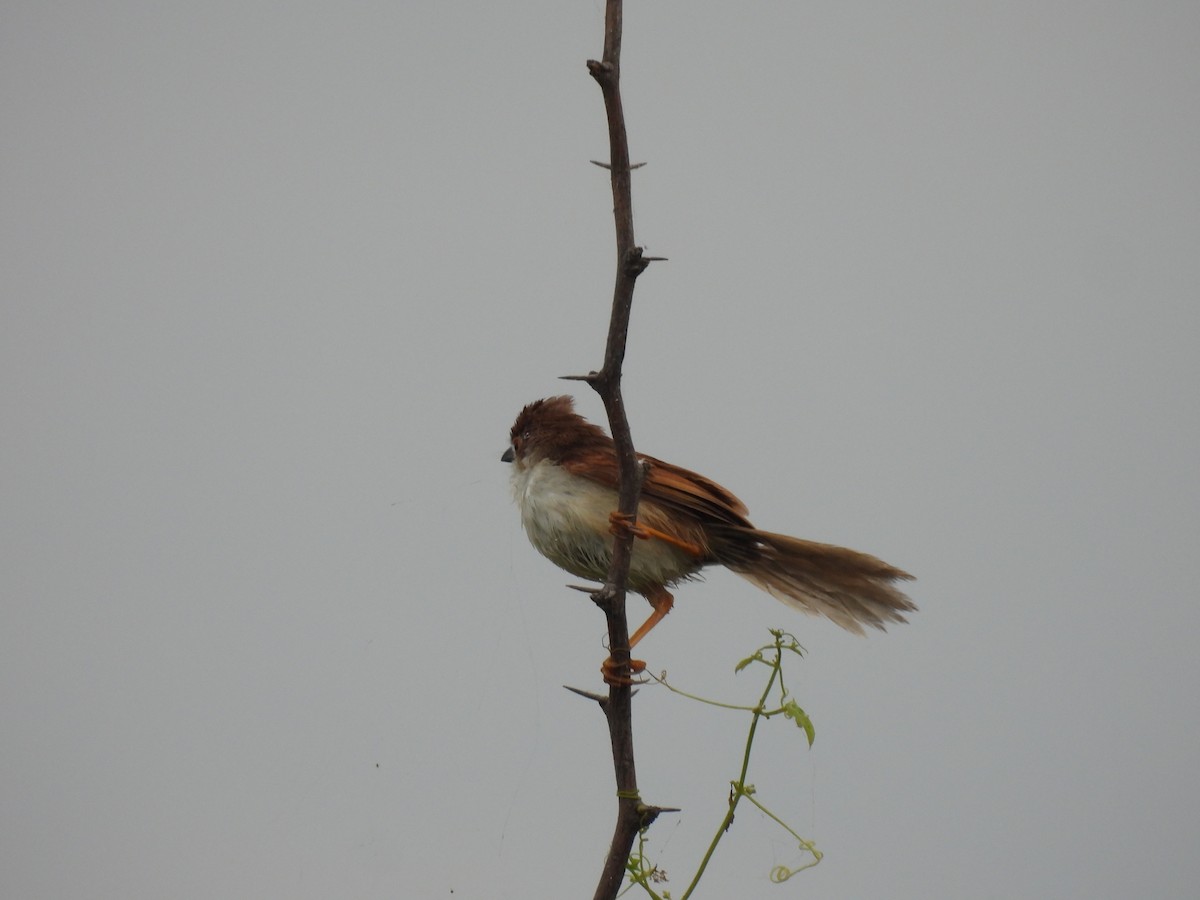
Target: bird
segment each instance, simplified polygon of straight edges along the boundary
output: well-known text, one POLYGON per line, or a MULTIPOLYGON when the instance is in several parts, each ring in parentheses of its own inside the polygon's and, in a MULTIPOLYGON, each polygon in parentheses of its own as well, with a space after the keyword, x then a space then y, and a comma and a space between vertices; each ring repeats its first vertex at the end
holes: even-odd
MULTIPOLYGON (((631 650, 673 609, 674 597, 669 588, 693 578, 704 568, 722 565, 793 608, 828 619, 850 632, 863 636, 866 626, 882 630, 890 623, 901 623, 918 608, 896 585, 914 576, 873 556, 851 549, 759 530, 747 519, 748 509, 733 493, 703 475, 639 452, 645 475, 635 519, 631 522, 618 514, 618 467, 614 441, 602 429, 575 412, 571 396, 555 396, 531 402, 522 409, 511 428, 510 443, 500 460, 512 464, 511 487, 530 544, 553 563, 575 576, 597 582, 607 579, 615 536, 627 528, 635 535, 627 587, 650 602, 652 614, 628 639, 631 650)), ((609 657, 600 670, 608 684, 630 683, 621 664, 609 657)), ((645 662, 631 660, 632 673, 644 672, 645 662)))

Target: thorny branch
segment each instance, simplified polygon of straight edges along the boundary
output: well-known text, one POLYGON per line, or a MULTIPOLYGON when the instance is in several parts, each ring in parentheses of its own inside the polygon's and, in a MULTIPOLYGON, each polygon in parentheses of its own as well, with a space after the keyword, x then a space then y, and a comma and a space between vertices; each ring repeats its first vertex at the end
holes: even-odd
MULTIPOLYGON (((586 62, 589 72, 601 88, 607 116, 610 150, 609 163, 601 165, 610 172, 616 237, 616 275, 611 316, 603 367, 582 377, 602 397, 617 453, 619 473, 619 512, 634 521, 644 473, 635 452, 621 389, 621 376, 636 279, 649 264, 634 239, 631 191, 631 169, 620 86, 620 56, 623 20, 623 0, 606 0, 603 58, 586 62)), ((651 823, 660 810, 642 803, 638 791, 632 732, 632 686, 628 684, 610 684, 608 697, 594 695, 606 714, 612 749, 618 800, 618 816, 608 854, 594 896, 595 900, 613 900, 620 889, 631 849, 639 829, 651 823)), ((622 672, 629 674, 629 636, 625 599, 633 540, 632 530, 624 529, 614 539, 613 556, 605 585, 591 596, 606 615, 610 653, 622 672)))

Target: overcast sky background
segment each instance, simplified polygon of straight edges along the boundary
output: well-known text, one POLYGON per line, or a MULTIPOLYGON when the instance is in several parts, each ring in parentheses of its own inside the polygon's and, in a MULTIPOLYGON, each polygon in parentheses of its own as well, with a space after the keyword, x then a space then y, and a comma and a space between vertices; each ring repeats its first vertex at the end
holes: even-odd
MULTIPOLYGON (((611 216, 602 100, 583 63, 601 52, 602 2, 170 3, 9 2, 0 9, 0 394, 5 435, 0 445, 0 895, 16 898, 517 898, 591 895, 616 810, 607 736, 599 711, 560 686, 599 687, 603 616, 525 541, 500 460, 512 419, 525 402, 574 387, 588 416, 603 415, 590 391, 555 379, 600 365, 613 273, 611 216)), ((809 649, 788 680, 818 729, 811 752, 786 721, 763 729, 750 775, 762 800, 826 853, 820 866, 774 887, 769 869, 805 859, 768 819, 744 807, 697 897, 1192 897, 1200 880, 1197 541, 1200 536, 1200 7, 1184 2, 630 3, 623 81, 633 158, 637 239, 663 262, 639 280, 624 382, 637 447, 708 474, 742 496, 760 527, 861 548, 917 574, 913 623, 863 640, 793 612, 724 571, 680 590, 675 611, 639 650, 683 689, 750 703, 762 680, 732 666, 783 626, 809 649)), ((723 815, 747 720, 645 688, 634 710, 643 797, 684 811, 655 825, 649 843, 677 897, 723 815)))

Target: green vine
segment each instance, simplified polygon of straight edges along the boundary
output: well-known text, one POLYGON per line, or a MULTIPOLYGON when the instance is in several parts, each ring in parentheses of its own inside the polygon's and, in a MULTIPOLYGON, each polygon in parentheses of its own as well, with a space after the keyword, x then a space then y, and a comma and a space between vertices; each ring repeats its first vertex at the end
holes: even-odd
MULTIPOLYGON (((724 703, 693 695, 668 683, 665 676, 649 676, 656 682, 674 693, 691 700, 726 709, 748 712, 751 716, 740 772, 737 779, 730 782, 729 807, 702 859, 695 874, 679 900, 687 900, 691 897, 723 837, 732 825, 737 807, 743 798, 776 823, 797 841, 801 851, 812 858, 795 869, 780 865, 771 870, 770 879, 780 884, 799 872, 817 865, 823 855, 812 842, 802 837, 777 815, 757 799, 755 785, 747 783, 751 753, 759 721, 781 715, 792 720, 804 732, 810 748, 815 738, 815 730, 811 719, 792 698, 784 683, 783 662, 787 653, 802 657, 805 652, 793 635, 781 630, 770 629, 774 642, 763 646, 737 664, 735 673, 757 664, 767 666, 771 671, 756 706, 748 706, 724 703), (774 687, 778 692, 778 705, 768 708, 767 704, 774 687)), ((651 885, 660 885, 666 881, 666 872, 648 860, 645 851, 645 829, 639 835, 637 847, 630 855, 626 867, 629 880, 627 891, 638 885, 654 900, 672 900, 670 891, 657 892, 651 885)))

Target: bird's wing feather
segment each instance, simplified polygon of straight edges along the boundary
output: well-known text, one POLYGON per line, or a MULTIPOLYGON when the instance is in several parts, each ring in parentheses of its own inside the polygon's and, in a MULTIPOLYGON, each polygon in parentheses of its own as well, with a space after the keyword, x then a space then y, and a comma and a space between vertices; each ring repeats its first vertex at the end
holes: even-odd
MULTIPOLYGON (((642 497, 658 505, 682 512, 706 523, 718 522, 746 527, 751 527, 746 518, 747 508, 735 495, 702 475, 640 453, 639 458, 648 464, 648 472, 642 488, 642 497)), ((615 448, 611 445, 603 447, 594 446, 563 461, 561 465, 569 471, 616 490, 619 482, 615 448)))

